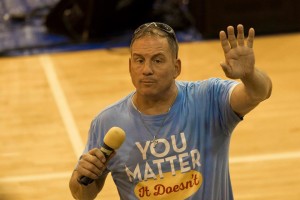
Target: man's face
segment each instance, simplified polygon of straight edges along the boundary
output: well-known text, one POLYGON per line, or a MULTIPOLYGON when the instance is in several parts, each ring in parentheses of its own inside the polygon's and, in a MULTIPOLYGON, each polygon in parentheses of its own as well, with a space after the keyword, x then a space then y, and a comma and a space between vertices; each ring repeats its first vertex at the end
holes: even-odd
POLYGON ((131 50, 131 57, 129 61, 129 69, 131 77, 133 84, 136 88, 137 92, 142 95, 151 96, 164 95, 164 93, 168 91, 175 82, 176 77, 180 74, 181 64, 179 59, 176 59, 174 55, 173 55, 166 38, 153 36, 145 36, 138 39, 133 43, 131 50))

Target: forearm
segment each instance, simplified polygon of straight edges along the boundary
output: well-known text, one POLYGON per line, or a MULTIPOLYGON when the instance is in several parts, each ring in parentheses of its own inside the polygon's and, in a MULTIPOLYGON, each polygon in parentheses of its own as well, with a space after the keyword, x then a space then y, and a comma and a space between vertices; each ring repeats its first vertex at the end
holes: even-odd
POLYGON ((78 183, 79 173, 75 170, 73 173, 69 183, 69 186, 72 194, 75 199, 82 200, 91 200, 96 198, 96 197, 103 187, 106 177, 106 175, 104 175, 99 179, 96 180, 87 186, 82 185, 78 183))
POLYGON ((258 104, 262 101, 270 97, 272 90, 272 83, 268 75, 261 71, 256 68, 253 72, 252 74, 249 74, 240 80, 243 82, 245 95, 247 96, 249 103, 258 104))
POLYGON ((231 96, 230 103, 233 110, 240 115, 243 116, 250 112, 253 109, 261 102, 266 99, 270 97, 272 90, 272 83, 269 77, 264 73, 256 69, 255 69, 251 75, 250 74, 245 77, 241 80, 243 84, 238 84, 234 89, 231 96))

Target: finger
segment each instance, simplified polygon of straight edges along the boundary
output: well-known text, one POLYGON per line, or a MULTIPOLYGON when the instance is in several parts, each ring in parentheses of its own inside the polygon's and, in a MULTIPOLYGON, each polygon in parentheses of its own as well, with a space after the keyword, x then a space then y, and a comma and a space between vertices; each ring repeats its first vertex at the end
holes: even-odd
POLYGON ((219 36, 222 48, 225 54, 230 51, 231 48, 228 42, 226 34, 224 31, 220 31, 219 36))
POLYGON ((227 28, 228 40, 230 44, 231 48, 235 48, 237 47, 237 43, 234 31, 234 27, 232 26, 228 26, 227 28))
POLYGON ((237 27, 237 33, 238 31, 237 35, 237 39, 238 45, 243 46, 244 46, 244 29, 243 25, 239 24, 237 27))
POLYGON ((94 173, 89 170, 85 169, 86 168, 80 167, 78 165, 77 172, 80 174, 79 177, 83 177, 84 176, 95 180, 96 179, 98 178, 98 175, 94 173))
POLYGON ((88 152, 92 155, 96 157, 101 161, 103 162, 101 163, 105 163, 106 161, 106 159, 104 155, 100 149, 99 148, 95 148, 91 150, 88 152))
POLYGON ((81 160, 87 162, 85 163, 89 163, 85 165, 91 164, 89 165, 94 165, 90 167, 94 167, 93 166, 99 169, 100 170, 104 170, 105 168, 105 162, 102 161, 106 159, 105 158, 103 154, 102 153, 102 152, 99 153, 98 150, 94 149, 90 151, 89 152, 89 153, 83 155, 81 160), (94 155, 97 154, 103 155, 101 156, 98 155, 98 157, 94 155))
POLYGON ((83 168, 80 170, 80 174, 82 174, 82 176, 85 176, 89 178, 94 179, 94 180, 99 178, 102 174, 103 172, 99 170, 92 170, 87 168, 83 168))
POLYGON ((255 31, 252 27, 251 29, 250 27, 247 40, 247 45, 249 48, 253 48, 254 39, 255 35, 255 31))
POLYGON ((93 179, 97 179, 98 177, 102 175, 104 169, 101 169, 96 166, 92 163, 85 161, 87 160, 81 159, 83 160, 80 160, 78 164, 77 171, 82 175, 93 179))

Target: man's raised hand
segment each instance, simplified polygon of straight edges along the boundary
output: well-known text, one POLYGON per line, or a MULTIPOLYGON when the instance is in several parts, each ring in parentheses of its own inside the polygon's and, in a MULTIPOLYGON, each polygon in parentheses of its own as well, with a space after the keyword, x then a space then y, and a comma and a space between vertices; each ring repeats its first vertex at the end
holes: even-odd
POLYGON ((237 79, 241 79, 254 72, 255 58, 253 48, 253 44, 255 32, 253 28, 249 28, 248 37, 246 41, 246 45, 245 46, 244 31, 244 27, 240 23, 237 27, 237 38, 235 35, 234 27, 230 26, 227 27, 227 36, 225 31, 220 31, 219 35, 220 39, 221 45, 223 49, 225 57, 225 62, 220 63, 223 70, 228 78, 237 79))

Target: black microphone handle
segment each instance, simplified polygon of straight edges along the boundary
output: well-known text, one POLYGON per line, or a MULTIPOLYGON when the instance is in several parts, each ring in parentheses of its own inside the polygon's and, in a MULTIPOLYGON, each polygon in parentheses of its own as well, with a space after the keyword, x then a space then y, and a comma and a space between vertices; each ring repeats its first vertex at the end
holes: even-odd
MULTIPOLYGON (((113 149, 104 143, 102 147, 101 146, 100 150, 104 155, 106 159, 114 152, 114 149, 113 149)), ((77 181, 82 185, 85 185, 86 186, 90 184, 95 180, 90 178, 89 178, 85 176, 80 177, 77 181)))

